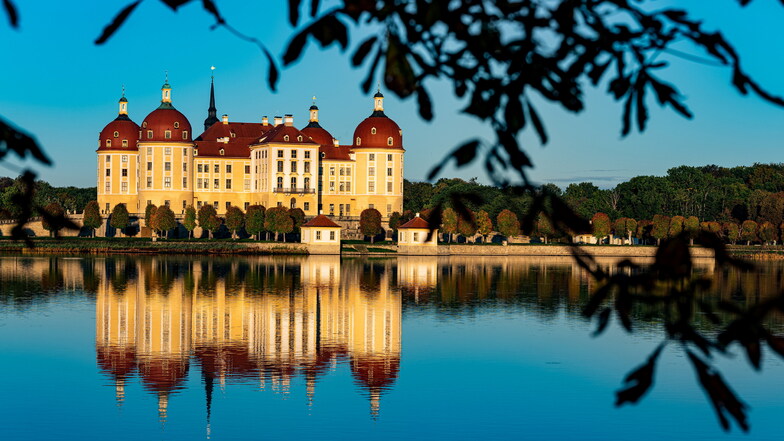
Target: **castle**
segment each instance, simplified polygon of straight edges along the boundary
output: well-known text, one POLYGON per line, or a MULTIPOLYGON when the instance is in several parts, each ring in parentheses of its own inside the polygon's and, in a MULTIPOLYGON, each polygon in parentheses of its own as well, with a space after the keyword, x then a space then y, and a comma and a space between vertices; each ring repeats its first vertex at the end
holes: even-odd
POLYGON ((375 208, 387 219, 392 212, 403 212, 403 168, 404 152, 401 128, 384 113, 383 94, 375 93, 373 113, 357 125, 350 145, 341 145, 319 122, 319 109, 315 104, 309 108, 309 123, 299 130, 295 127, 292 115, 277 116, 271 121, 265 116, 257 123, 230 122, 227 115, 217 119, 213 78, 211 82, 208 116, 204 122, 204 132, 194 139, 191 122, 172 105, 172 88, 167 80, 162 87, 161 105, 145 117, 140 127, 129 118, 126 95, 119 99, 119 115, 100 131, 97 153, 97 199, 103 214, 107 216, 117 204, 125 204, 130 213, 140 215, 148 204, 167 205, 180 216, 190 204, 197 209, 211 203, 221 215, 230 205, 246 210, 250 205, 277 206, 302 209, 308 217, 323 213, 331 216, 356 217, 366 208, 375 208))

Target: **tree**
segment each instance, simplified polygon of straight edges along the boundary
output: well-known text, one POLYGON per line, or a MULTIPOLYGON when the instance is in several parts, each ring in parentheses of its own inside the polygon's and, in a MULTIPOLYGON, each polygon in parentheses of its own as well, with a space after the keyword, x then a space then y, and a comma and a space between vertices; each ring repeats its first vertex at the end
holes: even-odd
POLYGON ((300 208, 293 208, 289 210, 289 214, 292 219, 293 223, 293 232, 299 235, 300 231, 300 227, 304 224, 305 216, 304 211, 300 208))
POLYGON ((388 224, 391 231, 394 237, 397 238, 398 228, 401 224, 400 221, 402 215, 396 211, 390 214, 388 224))
POLYGON ((290 233, 293 229, 293 220, 285 207, 278 206, 266 210, 265 219, 265 229, 276 234, 276 239, 277 241, 277 235, 283 234, 283 239, 285 243, 285 234, 290 233))
POLYGON ((209 231, 209 238, 213 238, 214 233, 220 229, 221 221, 217 214, 215 207, 211 204, 204 204, 199 209, 197 215, 198 225, 204 230, 209 231))
POLYGON ((757 241, 757 236, 758 224, 752 220, 745 220, 741 225, 741 232, 740 230, 741 239, 746 241, 746 245, 750 245, 752 241, 757 241))
POLYGON ((684 223, 685 219, 681 216, 673 216, 671 219, 668 231, 668 236, 673 237, 677 236, 683 232, 684 228, 684 223))
POLYGON ((103 220, 100 214, 100 208, 97 201, 91 201, 84 207, 83 218, 83 226, 90 229, 91 236, 95 236, 95 230, 103 225, 103 220))
POLYGON ((652 236, 651 237, 651 233, 653 226, 653 222, 647 219, 643 219, 637 222, 637 228, 636 237, 643 241, 647 244, 649 240, 652 236))
POLYGON ((443 233, 447 234, 448 242, 451 243, 453 239, 453 235, 457 233, 458 223, 458 216, 454 209, 448 207, 442 211, 442 223, 441 228, 443 233))
POLYGON ((623 217, 616 220, 613 224, 613 229, 616 235, 628 236, 629 245, 632 243, 632 236, 637 234, 637 221, 633 219, 623 217))
POLYGON ((771 242, 774 246, 777 239, 777 235, 776 228, 771 222, 765 220, 759 227, 759 236, 765 245, 771 244, 771 242))
POLYGON ((225 219, 225 224, 228 230, 232 232, 232 238, 236 239, 238 231, 244 226, 245 220, 245 215, 240 208, 233 206, 228 207, 226 212, 225 219))
POLYGON ((486 243, 487 237, 493 230, 493 226, 492 221, 488 213, 483 210, 479 210, 476 214, 477 231, 482 235, 482 241, 486 243))
POLYGON ((265 219, 265 207, 260 205, 252 205, 248 207, 246 214, 245 224, 246 231, 250 234, 255 235, 257 240, 260 240, 260 233, 264 231, 265 219))
POLYGON ((722 235, 722 227, 718 222, 714 221, 706 221, 700 223, 700 230, 709 233, 714 234, 719 237, 723 236, 722 235))
POLYGON ((154 216, 156 211, 157 211, 157 207, 153 204, 148 204, 145 208, 145 213, 144 218, 145 222, 145 226, 152 229, 152 225, 154 216))
POLYGON ((608 215, 602 212, 594 214, 591 220, 592 230, 593 236, 597 238, 598 243, 602 243, 603 239, 609 235, 611 230, 611 224, 610 219, 608 215))
POLYGON ((520 235, 520 223, 516 214, 508 209, 503 209, 499 214, 497 218, 497 224, 499 232, 508 238, 514 236, 520 235))
POLYGON ((555 231, 550 221, 544 214, 540 213, 537 218, 534 233, 539 236, 543 238, 543 243, 548 244, 548 237, 554 236, 555 231))
MULTIPOLYGON (((57 202, 52 202, 44 207, 44 212, 48 215, 52 217, 64 216, 64 211, 61 205, 57 202)), ((50 236, 53 235, 57 236, 59 232, 62 228, 62 226, 56 223, 51 222, 48 217, 44 216, 42 220, 42 227, 46 230, 50 232, 50 236)), ((43 215, 45 213, 40 213, 43 215)))
POLYGON ((465 215, 459 215, 458 218, 457 228, 457 232, 464 237, 468 242, 468 239, 474 237, 477 232, 478 228, 475 214, 469 210, 465 215))
POLYGON ((110 223, 111 227, 118 229, 121 234, 124 234, 124 229, 128 227, 129 223, 129 214, 125 205, 121 203, 114 206, 110 218, 110 223))
POLYGON ((175 215, 168 205, 163 205, 158 207, 153 217, 152 226, 156 231, 165 233, 167 240, 169 237, 169 231, 173 229, 177 226, 175 215))
POLYGON ((653 224, 651 232, 651 236, 657 240, 657 245, 660 245, 662 239, 668 237, 669 230, 670 226, 670 217, 656 214, 653 218, 653 224))
POLYGON ((700 222, 696 216, 690 216, 684 220, 683 228, 690 240, 690 244, 692 245, 694 244, 694 240, 698 235, 700 231, 700 222))
POLYGON ((723 226, 727 239, 730 244, 736 244, 739 239, 740 241, 740 228, 738 224, 734 222, 726 222, 723 226))
POLYGON ((189 239, 192 238, 193 232, 197 225, 197 214, 195 209, 191 204, 186 207, 183 223, 184 228, 188 231, 188 235, 189 239))
POLYGON ((371 240, 371 243, 374 243, 374 238, 382 232, 381 223, 381 213, 377 210, 373 208, 367 208, 361 212, 359 228, 361 233, 365 236, 369 236, 371 240))

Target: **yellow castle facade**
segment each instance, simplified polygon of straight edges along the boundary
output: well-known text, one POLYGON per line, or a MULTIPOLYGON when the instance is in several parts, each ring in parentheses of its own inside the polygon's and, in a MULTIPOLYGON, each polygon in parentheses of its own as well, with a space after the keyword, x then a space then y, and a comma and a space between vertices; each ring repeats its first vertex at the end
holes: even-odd
POLYGON ((219 120, 216 115, 213 80, 210 92, 210 103, 203 133, 194 137, 191 122, 172 105, 172 89, 167 80, 161 90, 161 104, 138 125, 130 119, 125 95, 120 99, 118 116, 100 131, 97 153, 97 199, 103 215, 108 215, 117 204, 125 204, 130 213, 142 214, 148 204, 169 206, 177 214, 182 214, 187 206, 199 207, 211 203, 221 215, 230 205, 246 210, 249 205, 278 206, 302 209, 309 218, 321 213, 333 216, 357 217, 365 208, 376 208, 386 218, 393 212, 402 212, 404 152, 401 128, 384 113, 383 94, 376 92, 372 114, 357 125, 351 143, 343 145, 320 125, 318 106, 310 106, 308 124, 300 129, 295 127, 293 115, 272 118, 264 117, 259 123, 231 122, 226 114, 219 120))

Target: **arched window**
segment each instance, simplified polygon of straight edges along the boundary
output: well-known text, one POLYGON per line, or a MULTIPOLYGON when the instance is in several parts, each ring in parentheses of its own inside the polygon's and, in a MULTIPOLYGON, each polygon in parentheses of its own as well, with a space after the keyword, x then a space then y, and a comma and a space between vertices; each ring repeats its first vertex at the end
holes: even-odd
POLYGON ((354 143, 358 146, 361 145, 361 138, 359 137, 356 138, 356 143, 354 143))
POLYGON ((171 132, 170 130, 166 130, 164 135, 165 139, 171 139, 171 132))
POLYGON ((182 134, 182 138, 185 140, 189 139, 188 138, 188 131, 183 131, 182 134))
POLYGON ((278 177, 277 180, 277 187, 278 189, 282 189, 283 187, 283 177, 278 177))
POLYGON ((146 128, 147 127, 147 123, 145 120, 142 125, 143 128, 146 128))
POLYGON ((126 139, 122 140, 122 147, 128 147, 128 140, 124 140, 126 139))
POLYGON ((148 139, 151 139, 153 136, 153 131, 148 129, 147 134, 148 139))
POLYGON ((297 178, 295 177, 291 177, 290 180, 290 185, 293 192, 297 187, 297 178))
POLYGON ((392 137, 388 137, 387 144, 390 146, 394 145, 393 144, 393 139, 392 137))
POLYGON ((289 135, 284 135, 284 141, 288 142, 289 140, 289 135))
POLYGON ((108 139, 106 141, 106 147, 111 147, 111 141, 112 140, 108 139))
POLYGON ((377 132, 376 128, 374 127, 372 128, 371 129, 371 134, 374 134, 374 136, 377 132))
POLYGON ((296 198, 291 198, 290 203, 290 208, 292 209, 296 208, 296 198))
POLYGON ((225 151, 222 147, 219 152, 219 153, 221 156, 225 155, 225 151))
POLYGON ((300 134, 297 138, 298 141, 301 142, 303 141, 303 138, 300 134))
POLYGON ((174 127, 175 129, 179 128, 180 125, 179 122, 174 122, 174 127))
POLYGON ((119 136, 119 132, 117 131, 115 131, 113 135, 114 135, 115 138, 118 138, 119 136))

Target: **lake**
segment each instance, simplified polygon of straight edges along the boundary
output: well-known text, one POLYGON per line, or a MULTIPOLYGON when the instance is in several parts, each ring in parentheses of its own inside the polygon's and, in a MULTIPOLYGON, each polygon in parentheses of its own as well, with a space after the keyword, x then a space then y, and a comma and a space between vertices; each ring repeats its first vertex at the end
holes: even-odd
MULTIPOLYGON (((568 258, 414 257, 355 259, 337 257, 0 256, 0 424, 3 440, 69 439, 93 440, 157 439, 168 440, 223 439, 571 439, 590 440, 733 439, 780 440, 784 434, 784 362, 765 352, 762 372, 754 371, 739 352, 716 363, 735 391, 750 405, 751 433, 723 432, 683 353, 671 344, 661 357, 653 390, 637 405, 614 408, 615 395, 627 373, 642 363, 662 338, 655 313, 634 311, 643 324, 631 335, 614 322, 603 336, 591 337, 596 325, 580 315, 596 282, 568 258)), ((776 294, 784 282, 784 264, 769 261, 750 273, 715 269, 710 261, 702 261, 693 271, 714 279, 717 289, 709 295, 750 305, 776 294), (744 287, 749 297, 738 297, 737 287, 744 287)), ((776 316, 767 324, 781 335, 784 318, 776 316)), ((600 262, 611 269, 612 259, 600 262)))

